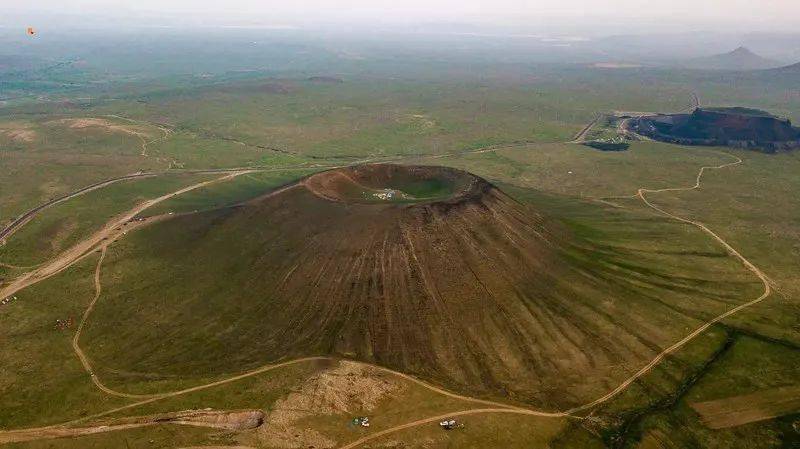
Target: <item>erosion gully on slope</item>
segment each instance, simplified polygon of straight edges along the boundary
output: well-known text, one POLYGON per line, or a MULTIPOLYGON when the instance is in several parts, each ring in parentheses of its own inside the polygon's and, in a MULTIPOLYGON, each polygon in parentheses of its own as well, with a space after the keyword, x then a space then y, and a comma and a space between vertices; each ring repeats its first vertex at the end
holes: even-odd
MULTIPOLYGON (((380 367, 378 368, 402 377, 441 394, 471 402, 494 406, 489 408, 463 410, 444 415, 426 418, 401 425, 373 434, 343 446, 348 449, 392 433, 439 420, 445 416, 459 416, 483 413, 509 413, 548 417, 574 417, 578 413, 595 407, 613 398, 660 363, 666 356, 678 350, 710 327, 744 309, 763 301, 772 293, 772 283, 765 274, 722 238, 700 222, 687 219, 668 212, 655 205, 645 196, 649 193, 695 190, 700 187, 702 177, 706 170, 727 168, 744 162, 739 158, 724 152, 737 161, 721 165, 701 167, 694 186, 653 190, 644 188, 638 190, 636 196, 647 206, 662 215, 699 228, 720 244, 761 280, 764 286, 764 292, 758 298, 738 306, 710 320, 671 346, 665 349, 646 365, 606 395, 583 405, 562 412, 552 412, 530 409, 463 396, 430 385, 418 379, 380 367)), ((43 267, 19 278, 0 292, 0 296, 6 296, 54 275, 91 253, 104 236, 108 235, 122 223, 144 210, 164 200, 212 183, 229 180, 243 174, 260 171, 256 169, 237 171, 213 180, 202 182, 146 202, 124 215, 125 221, 115 221, 85 241, 69 254, 59 256, 43 267)), ((163 399, 214 387, 294 364, 315 360, 332 360, 326 357, 310 357, 266 366, 215 382, 197 386, 178 391, 153 395, 131 395, 108 389, 92 372, 90 363, 77 344, 82 325, 73 341, 76 353, 97 387, 106 393, 131 398, 146 398, 140 401, 110 410, 64 423, 40 428, 2 431, 0 436, 17 433, 65 427, 163 399)), ((99 296, 99 270, 103 259, 102 254, 96 272, 96 296, 84 315, 83 324, 90 314, 92 308, 99 296)), ((500 148, 492 148, 473 151, 494 151, 500 148)))

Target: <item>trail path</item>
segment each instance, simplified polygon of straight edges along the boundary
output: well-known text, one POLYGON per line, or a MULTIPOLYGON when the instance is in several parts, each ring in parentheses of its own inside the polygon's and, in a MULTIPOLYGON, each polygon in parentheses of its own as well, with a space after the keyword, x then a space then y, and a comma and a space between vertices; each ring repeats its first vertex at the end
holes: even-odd
POLYGON ((153 126, 159 129, 164 134, 160 137, 150 141, 147 141, 144 134, 136 131, 130 131, 140 139, 141 143, 141 156, 148 156, 148 149, 149 145, 165 140, 172 134, 172 130, 156 124, 139 121, 118 115, 110 114, 105 117, 111 117, 139 125, 144 124, 149 126, 153 126))
MULTIPOLYGON (((120 176, 101 181, 48 201, 37 206, 27 211, 3 228, 0 232, 0 242, 3 242, 15 232, 29 221, 39 212, 44 209, 59 203, 66 201, 75 197, 110 185, 121 181, 142 178, 158 176, 154 173, 139 172, 134 174, 120 176)), ((165 140, 171 135, 171 130, 158 125, 151 125, 156 127, 164 134, 159 138, 149 141, 145 139, 145 135, 137 131, 131 131, 132 134, 137 136, 141 142, 141 156, 147 156, 148 149, 149 145, 165 140)), ((108 115, 105 117, 111 117, 137 124, 143 124, 141 122, 117 115, 108 115)))
POLYGON ((570 142, 571 143, 583 143, 585 140, 585 138, 592 129, 595 126, 602 116, 602 114, 597 114, 595 118, 585 126, 582 130, 578 132, 570 142))
MULTIPOLYGON (((159 172, 140 172, 107 179, 79 189, 36 206, 20 215, 10 223, 0 230, 0 245, 7 241, 11 236, 36 216, 37 214, 50 207, 98 189, 106 187, 121 181, 132 180, 175 174, 203 174, 226 173, 236 172, 245 170, 264 171, 259 169, 246 167, 240 167, 238 168, 212 169, 180 170, 159 172)), ((289 167, 284 170, 301 169, 300 167, 289 167)))
POLYGON ((108 421, 104 424, 84 427, 57 427, 46 429, 37 429, 0 434, 0 444, 16 443, 36 440, 74 437, 167 424, 182 425, 209 428, 223 430, 244 430, 258 427, 264 416, 264 412, 260 410, 245 409, 233 410, 220 410, 206 409, 204 410, 187 410, 140 416, 133 416, 108 421))
MULTIPOLYGON (((456 399, 493 406, 489 408, 463 410, 413 421, 381 431, 345 445, 341 449, 350 449, 371 440, 399 431, 451 417, 485 413, 511 413, 554 418, 573 417, 575 413, 585 411, 608 401, 623 391, 634 382, 649 372, 668 355, 676 351, 715 324, 737 313, 766 299, 772 292, 771 282, 767 276, 725 240, 702 223, 675 215, 655 205, 647 198, 647 194, 692 190, 700 188, 703 175, 708 170, 731 167, 743 163, 739 157, 723 153, 737 160, 722 165, 700 167, 694 186, 658 189, 639 188, 636 195, 645 205, 664 216, 697 227, 710 236, 761 280, 765 290, 758 298, 735 307, 703 324, 685 337, 662 351, 646 365, 604 396, 587 403, 565 411, 553 412, 529 409, 461 395, 433 386, 411 376, 378 366, 374 368, 396 375, 437 393, 456 399)), ((86 311, 73 341, 73 348, 87 372, 92 373, 90 362, 77 343, 83 327, 100 295, 100 269, 105 253, 105 245, 99 246, 104 239, 119 237, 133 227, 121 228, 140 212, 160 202, 189 191, 259 170, 252 169, 237 171, 215 179, 192 185, 143 203, 123 215, 92 236, 38 269, 16 280, 0 292, 0 297, 4 297, 58 273, 100 247, 102 253, 95 272, 96 294, 86 311)), ((126 405, 57 425, 31 429, 0 431, 0 437, 18 432, 49 431, 105 416, 160 400, 219 386, 280 368, 304 362, 336 359, 328 357, 308 357, 261 367, 241 374, 217 381, 172 392, 153 395, 134 395, 115 391, 106 387, 94 375, 92 380, 97 387, 108 394, 132 398, 143 399, 126 405)), ((272 195, 300 184, 296 183, 277 190, 272 195)), ((494 151, 494 149, 482 149, 471 152, 494 151)))
POLYGON ((85 416, 66 422, 47 426, 9 430, 0 430, 0 444, 5 440, 12 439, 17 435, 25 435, 32 440, 31 436, 39 434, 43 438, 47 438, 54 430, 67 429, 76 424, 95 419, 158 401, 222 385, 278 369, 302 363, 314 361, 326 361, 333 360, 329 357, 307 357, 264 366, 252 371, 228 378, 213 382, 155 396, 101 412, 85 416))
POLYGON ((9 264, 1 262, 0 263, 0 267, 11 269, 29 269, 36 268, 38 265, 25 266, 21 266, 9 264))
POLYGON ((727 250, 729 254, 737 259, 750 271, 760 279, 764 287, 763 293, 755 299, 735 307, 704 323, 682 339, 660 352, 647 364, 608 393, 588 403, 564 411, 547 414, 507 406, 497 409, 476 409, 421 419, 377 432, 343 446, 339 449, 351 449, 369 441, 406 429, 454 417, 480 413, 514 413, 556 417, 573 417, 577 413, 591 409, 608 401, 616 396, 626 389, 633 383, 648 373, 666 357, 678 350, 712 326, 733 315, 766 299, 772 292, 772 282, 763 272, 726 241, 702 223, 672 214, 655 205, 647 199, 646 193, 655 193, 696 190, 700 188, 702 178, 707 170, 728 168, 743 163, 742 159, 724 152, 726 156, 735 158, 734 162, 713 166, 704 166, 700 168, 694 186, 658 189, 639 188, 636 197, 642 200, 648 207, 661 214, 678 221, 695 226, 710 236, 727 250))
POLYGON ((95 294, 85 311, 74 335, 72 341, 72 348, 86 371, 90 376, 92 381, 98 389, 110 395, 129 398, 138 398, 151 397, 155 395, 141 395, 118 392, 107 387, 101 382, 99 378, 93 371, 90 361, 78 344, 84 327, 96 304, 100 296, 102 290, 100 277, 101 267, 107 252, 107 245, 101 246, 101 254, 96 267, 94 276, 95 294))
POLYGON ((563 417, 563 414, 543 414, 532 411, 522 409, 504 408, 484 408, 480 409, 469 409, 456 411, 446 414, 429 417, 389 428, 366 436, 340 447, 339 449, 351 449, 361 445, 369 441, 377 439, 387 435, 411 428, 426 424, 437 423, 443 420, 472 415, 496 413, 515 414, 550 417, 563 417))
POLYGON ((772 281, 757 267, 726 241, 702 223, 672 214, 655 205, 647 199, 646 194, 651 193, 686 191, 694 190, 700 188, 702 177, 706 170, 727 168, 744 163, 739 157, 724 153, 725 155, 735 158, 734 162, 724 164, 716 166, 705 166, 701 168, 697 176, 695 185, 690 187, 655 189, 639 188, 637 195, 648 207, 672 219, 697 227, 710 236, 727 250, 729 254, 739 260, 744 266, 761 280, 764 290, 760 296, 753 300, 735 307, 706 322, 682 339, 661 352, 649 363, 609 393, 591 402, 566 411, 571 414, 591 408, 610 399, 618 394, 639 378, 646 374, 667 356, 679 349, 712 326, 742 310, 761 302, 772 294, 772 281))
POLYGON ((0 242, 4 242, 12 235, 41 211, 52 206, 84 194, 110 185, 121 181, 140 178, 154 177, 157 174, 149 173, 136 173, 117 177, 98 182, 82 188, 57 198, 50 200, 35 207, 25 212, 3 228, 0 232, 0 242))
POLYGON ((50 277, 62 271, 83 258, 105 240, 112 240, 145 223, 152 221, 152 219, 136 222, 130 221, 141 212, 161 202, 187 192, 219 182, 225 181, 247 173, 251 173, 256 170, 244 170, 231 173, 218 178, 201 182, 141 203, 110 222, 104 227, 85 240, 80 242, 40 267, 17 278, 0 290, 0 298, 5 298, 25 288, 50 277))
MULTIPOLYGON (((528 145, 535 142, 516 142, 451 153, 425 154, 394 156, 382 156, 349 161, 349 164, 301 164, 282 167, 278 169, 269 169, 262 167, 237 167, 213 169, 165 170, 167 171, 140 172, 108 179, 87 186, 36 206, 22 214, 0 230, 0 247, 10 237, 42 211, 52 206, 98 189, 106 187, 121 181, 139 179, 174 174, 230 173, 244 170, 263 171, 278 171, 305 170, 313 168, 333 169, 347 165, 363 164, 381 162, 388 163, 409 161, 423 159, 441 159, 451 157, 486 153, 528 145)), ((136 121, 119 116, 111 116, 135 122, 136 121)))

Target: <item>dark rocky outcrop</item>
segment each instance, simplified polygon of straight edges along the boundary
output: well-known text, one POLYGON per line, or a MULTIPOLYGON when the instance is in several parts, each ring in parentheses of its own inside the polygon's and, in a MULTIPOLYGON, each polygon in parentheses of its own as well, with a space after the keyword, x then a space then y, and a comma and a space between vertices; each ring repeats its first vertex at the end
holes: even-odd
POLYGON ((629 125, 634 132, 660 141, 688 145, 725 146, 756 149, 768 152, 792 149, 800 147, 800 128, 792 126, 790 120, 777 117, 766 112, 747 108, 699 108, 690 114, 680 114, 647 116, 632 120, 629 125))

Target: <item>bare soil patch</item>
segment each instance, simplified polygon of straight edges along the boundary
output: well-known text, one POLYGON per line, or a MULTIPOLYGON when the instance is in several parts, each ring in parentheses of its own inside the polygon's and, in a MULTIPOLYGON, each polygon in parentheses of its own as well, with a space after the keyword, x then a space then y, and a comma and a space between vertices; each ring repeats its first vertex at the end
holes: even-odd
POLYGON ((100 128, 110 132, 115 132, 138 136, 153 137, 140 126, 121 124, 115 123, 106 119, 98 118, 77 118, 75 119, 61 119, 54 122, 65 125, 69 128, 77 130, 84 130, 100 128))
POLYGON ((38 135, 32 128, 31 124, 24 122, 6 122, 4 123, 0 123, 0 136, 4 136, 17 143, 31 143, 35 141, 38 135))
POLYGON ((12 129, 3 131, 3 133, 12 140, 19 143, 31 143, 35 141, 37 137, 37 133, 35 131, 28 129, 12 129))
POLYGON ((395 377, 362 364, 348 361, 341 361, 334 367, 318 374, 307 380, 298 391, 293 392, 276 403, 265 420, 265 424, 253 437, 263 446, 281 448, 330 448, 336 446, 336 442, 318 431, 304 426, 301 422, 307 418, 323 415, 336 415, 361 414, 375 409, 383 399, 390 395, 400 394, 403 387, 395 377))
POLYGON ((64 427, 60 426, 14 431, 10 431, 0 434, 0 444, 8 443, 81 436, 123 430, 162 424, 172 424, 205 427, 231 431, 241 431, 255 428, 261 426, 264 421, 264 413, 259 410, 222 411, 206 409, 207 410, 191 410, 146 416, 130 417, 84 427, 64 427))

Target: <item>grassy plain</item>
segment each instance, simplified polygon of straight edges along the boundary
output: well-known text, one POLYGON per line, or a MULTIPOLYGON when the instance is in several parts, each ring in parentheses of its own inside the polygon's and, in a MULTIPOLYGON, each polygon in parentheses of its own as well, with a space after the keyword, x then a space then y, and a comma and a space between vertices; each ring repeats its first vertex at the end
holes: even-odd
MULTIPOLYGON (((176 78, 128 86, 121 94, 81 102, 30 104, 0 109, 0 221, 5 222, 38 203, 99 180, 143 169, 257 167, 275 171, 251 174, 167 201, 142 215, 198 211, 203 218, 323 167, 379 158, 453 166, 480 175, 562 225, 575 240, 564 254, 578 273, 606 289, 606 295, 588 295, 562 327, 576 320, 603 322, 601 349, 611 349, 629 358, 598 376, 574 375, 545 377, 546 394, 574 404, 594 399, 630 375, 658 351, 714 315, 760 294, 758 281, 699 229, 664 218, 631 196, 640 188, 691 187, 701 166, 717 166, 742 157, 742 165, 706 172, 700 190, 651 194, 647 198, 671 212, 705 223, 772 278, 778 293, 705 332, 583 421, 498 415, 470 416, 463 431, 445 433, 433 425, 407 430, 370 443, 366 447, 547 447, 667 448, 671 447, 790 448, 798 445, 797 413, 716 431, 705 426, 692 404, 799 386, 800 300, 800 211, 794 194, 800 187, 798 153, 770 155, 729 149, 687 148, 652 142, 633 142, 628 152, 603 152, 566 142, 598 112, 617 110, 673 112, 685 108, 693 91, 705 105, 746 105, 799 119, 800 103, 789 85, 744 77, 663 70, 600 72, 588 69, 527 67, 495 71, 481 79, 453 69, 454 77, 342 75, 343 83, 317 83, 304 76, 255 76, 242 81, 205 83, 176 78), (170 136, 149 145, 145 157, 138 135, 95 127, 71 128, 59 120, 101 117, 118 113, 137 122, 106 118, 157 140, 165 127, 170 136), (612 297, 620 304, 614 317, 601 318, 612 297), (481 154, 470 150, 506 143, 514 145, 481 154)), ((103 273, 104 292, 82 342, 109 386, 128 392, 164 392, 220 379, 278 358, 266 355, 259 331, 271 317, 257 314, 245 291, 258 283, 237 282, 237 274, 248 268, 257 279, 259 259, 240 266, 196 249, 187 229, 165 223, 130 235, 111 247, 103 273), (186 267, 205 264, 198 272, 186 267)), ((95 255, 57 276, 19 293, 19 300, 0 307, 0 347, 0 429, 58 423, 132 402, 98 392, 69 347, 74 327, 60 330, 55 320, 77 319, 93 295, 95 255)), ((0 263, 36 264, 134 203, 203 177, 174 175, 114 185, 49 209, 14 236, 0 251, 0 263)), ((270 412, 330 366, 301 365, 133 408, 115 416, 197 408, 258 408, 270 412)), ((306 414, 298 426, 317 429, 339 444, 393 425, 457 409, 462 406, 410 384, 369 411, 354 404, 347 412, 306 414), (346 421, 361 413, 375 416, 370 430, 347 428, 346 421)), ((276 447, 252 436, 169 425, 79 438, 25 443, 9 447, 172 447, 213 444, 276 447)), ((247 250, 254 242, 252 234, 216 235, 218 248, 247 250)), ((613 136, 612 123, 602 122, 597 135, 613 136)), ((589 339, 573 344, 592 352, 589 339)), ((26 270, 3 269, 7 277, 26 270)), ((509 399, 497 390, 490 397, 509 399)))
MULTIPOLYGON (((326 279, 339 279, 339 271, 359 260, 341 243, 346 237, 359 243, 368 236, 378 219, 351 207, 328 204, 299 194, 279 196, 280 208, 254 206, 189 215, 145 229, 111 246, 103 276, 104 294, 85 332, 85 345, 110 385, 130 385, 138 380, 137 369, 165 377, 234 373, 255 367, 289 352, 296 355, 339 354, 388 363, 395 368, 430 376, 426 363, 410 353, 392 351, 369 356, 373 350, 349 349, 350 338, 361 342, 360 331, 375 337, 383 325, 393 329, 391 321, 370 331, 341 321, 337 314, 336 289, 325 290, 330 282, 312 276, 326 267, 329 259, 336 261, 326 279), (282 303, 284 282, 295 297, 304 297, 302 316, 331 313, 330 325, 320 329, 301 327, 285 331, 283 323, 295 322, 284 310, 297 306, 282 303), (292 291, 293 272, 311 277, 292 291), (138 341, 137 347, 122 349, 122 341, 138 341), (305 260, 298 271, 293 264, 305 260)), ((549 302, 546 313, 561 326, 566 315, 594 330, 584 336, 579 329, 551 331, 579 338, 582 344, 567 344, 560 338, 538 336, 540 349, 554 358, 598 358, 580 371, 583 362, 538 366, 537 392, 530 403, 548 408, 579 404, 602 394, 651 357, 655 348, 663 347, 705 320, 758 293, 760 284, 696 229, 658 218, 643 210, 628 211, 606 205, 541 195, 518 188, 510 193, 564 224, 570 236, 560 256, 569 270, 551 268, 547 253, 542 252, 542 272, 549 289, 538 291, 532 279, 519 280, 540 303, 526 305, 534 309, 549 302), (597 376, 585 377, 585 370, 596 372, 597 376)), ((470 264, 489 288, 503 292, 504 302, 521 294, 506 290, 500 276, 480 264, 470 264)), ((440 278, 433 266, 429 275, 446 301, 456 290, 469 297, 469 289, 453 290, 459 277, 448 270, 448 278, 440 278)), ((417 240, 413 246, 447 254, 447 240, 436 238, 435 229, 427 229, 432 241, 417 240)), ((470 383, 450 381, 450 387, 475 393, 481 386, 470 383)), ((356 291, 341 304, 358 303, 361 294, 356 291)), ((522 315, 512 326, 529 333, 522 315)), ((499 398, 509 393, 490 389, 484 393, 499 398)), ((371 313, 351 323, 371 323, 371 313)), ((461 308, 461 316, 466 320, 471 308, 461 308)), ((431 379, 441 383, 448 377, 437 376, 431 379)), ((433 310, 425 319, 439 319, 433 310)), ((479 241, 484 230, 474 229, 479 241)))
POLYGON ((4 246, 0 247, 0 261, 11 265, 26 266, 36 265, 48 260, 106 224, 113 217, 144 201, 210 178, 209 174, 176 174, 124 181, 99 190, 95 190, 65 202, 60 203, 44 210, 12 236, 4 246))

